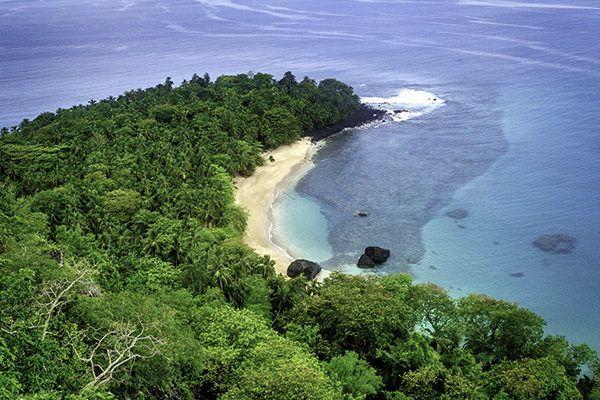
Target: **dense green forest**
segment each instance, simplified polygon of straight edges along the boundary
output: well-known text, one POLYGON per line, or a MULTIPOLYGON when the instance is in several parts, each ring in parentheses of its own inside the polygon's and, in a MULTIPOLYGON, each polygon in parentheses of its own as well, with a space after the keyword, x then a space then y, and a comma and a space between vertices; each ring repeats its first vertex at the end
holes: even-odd
POLYGON ((257 254, 242 241, 247 213, 234 203, 233 176, 250 174, 263 162, 262 151, 298 140, 302 133, 344 120, 358 110, 361 102, 351 87, 331 78, 318 83, 306 77, 300 83, 289 71, 279 81, 262 72, 219 77, 213 83, 208 75, 193 77, 176 88, 169 77, 163 84, 44 114, 0 133, 0 399, 104 399, 298 399, 381 400, 476 399, 600 399, 600 385, 592 377, 600 371, 598 356, 586 345, 571 345, 564 337, 543 335, 544 319, 515 304, 476 293, 456 300, 435 284, 414 284, 409 275, 347 275, 335 272, 321 283, 276 275, 270 257, 257 254))

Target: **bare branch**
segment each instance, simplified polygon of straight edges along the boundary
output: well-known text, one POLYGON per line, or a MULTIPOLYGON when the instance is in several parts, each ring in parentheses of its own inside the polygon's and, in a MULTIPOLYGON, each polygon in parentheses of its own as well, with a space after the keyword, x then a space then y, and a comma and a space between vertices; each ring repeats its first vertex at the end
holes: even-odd
POLYGON ((37 308, 41 311, 38 317, 43 323, 34 327, 43 328, 42 335, 42 341, 45 340, 52 315, 69 300, 67 296, 73 288, 79 285, 93 285, 94 283, 91 278, 94 272, 92 268, 87 265, 82 268, 83 261, 70 266, 73 273, 73 278, 68 279, 66 278, 56 281, 44 283, 41 293, 41 297, 42 301, 38 300, 37 308))
POLYGON ((98 329, 87 338, 95 342, 87 357, 83 357, 72 343, 76 357, 90 365, 92 380, 86 384, 86 387, 101 386, 113 380, 114 374, 120 371, 124 365, 138 358, 151 358, 160 353, 160 346, 166 344, 164 340, 147 333, 149 326, 140 322, 136 324, 129 321, 122 321, 112 326, 110 330, 102 334, 98 329))

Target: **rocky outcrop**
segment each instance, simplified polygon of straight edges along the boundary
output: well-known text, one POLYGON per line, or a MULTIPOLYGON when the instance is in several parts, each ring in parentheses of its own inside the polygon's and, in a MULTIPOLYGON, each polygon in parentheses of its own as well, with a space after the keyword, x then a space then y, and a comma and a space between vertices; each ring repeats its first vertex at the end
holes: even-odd
POLYGON ((368 256, 374 263, 379 264, 385 262, 390 256, 390 250, 381 248, 376 246, 370 246, 365 249, 365 250, 364 254, 368 256))
POLYGON ((287 272, 288 277, 293 278, 303 275, 305 276, 307 280, 311 280, 315 278, 317 274, 321 271, 320 265, 314 262, 307 260, 303 259, 294 260, 288 267, 287 272))
POLYGON ((365 254, 362 254, 358 261, 357 266, 360 268, 371 268, 375 267, 375 263, 370 257, 365 254))
POLYGON ((304 132, 301 137, 310 137, 312 142, 316 142, 324 139, 347 128, 357 127, 373 121, 382 120, 386 113, 386 111, 371 106, 363 103, 355 113, 349 117, 335 124, 317 129, 312 131, 304 132))
POLYGON ((540 237, 533 242, 533 245, 543 251, 553 254, 569 254, 575 249, 576 245, 576 238, 562 234, 552 234, 554 235, 547 234, 540 237))

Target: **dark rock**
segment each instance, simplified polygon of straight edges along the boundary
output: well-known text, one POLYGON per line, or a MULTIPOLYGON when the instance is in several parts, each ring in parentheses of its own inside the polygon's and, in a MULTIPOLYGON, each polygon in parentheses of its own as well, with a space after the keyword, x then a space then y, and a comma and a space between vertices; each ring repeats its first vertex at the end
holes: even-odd
POLYGON ((356 112, 346 119, 332 125, 323 127, 315 130, 302 133, 302 137, 310 137, 312 142, 316 142, 324 139, 347 128, 357 127, 371 122, 383 119, 387 111, 376 108, 374 108, 369 105, 363 103, 356 112))
POLYGON ((362 254, 358 261, 357 266, 360 268, 371 268, 375 267, 375 263, 370 257, 365 254, 362 254))
POLYGON ((304 275, 308 281, 314 279, 321 269, 320 265, 314 262, 302 259, 298 259, 293 261, 288 267, 287 272, 288 277, 293 278, 304 275))
POLYGON ((394 110, 395 115, 396 114, 403 113, 408 113, 412 111, 405 109, 396 109, 398 110, 394 110))
POLYGON ((376 246, 370 246, 365 249, 365 250, 364 254, 368 256, 374 263, 379 264, 385 262, 390 256, 390 250, 381 248, 376 246))
POLYGON ((368 214, 366 212, 358 211, 356 215, 363 217, 367 217, 368 214))
POLYGON ((547 234, 540 237, 533 242, 533 245, 545 252, 553 254, 569 254, 575 249, 576 245, 576 238, 572 237, 562 234, 557 234, 551 235, 547 234))
POLYGON ((468 211, 464 209, 455 209, 457 210, 453 210, 446 213, 447 216, 453 219, 458 220, 466 218, 468 215, 468 211))

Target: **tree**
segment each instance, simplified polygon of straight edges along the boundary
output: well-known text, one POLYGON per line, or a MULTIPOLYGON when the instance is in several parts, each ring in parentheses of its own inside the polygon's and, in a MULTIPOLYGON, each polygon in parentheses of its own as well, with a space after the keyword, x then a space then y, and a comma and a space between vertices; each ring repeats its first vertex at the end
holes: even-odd
POLYGON ((286 71, 284 75, 281 80, 278 81, 278 85, 284 90, 288 93, 293 94, 296 90, 296 88, 298 84, 295 77, 292 73, 291 71, 286 71))
POLYGON ((575 380, 582 374, 582 368, 585 368, 587 373, 599 374, 600 361, 595 350, 590 349, 589 345, 584 343, 579 345, 571 345, 564 336, 559 336, 547 335, 536 346, 532 353, 532 358, 539 358, 548 357, 552 358, 562 366, 570 379, 575 380))
POLYGON ((4 399, 15 398, 22 390, 22 386, 20 382, 20 374, 16 369, 14 364, 16 357, 15 355, 7 345, 6 342, 0 334, 0 398, 6 398, 4 399))
POLYGON ((376 370, 372 367, 364 360, 360 359, 357 353, 349 351, 342 356, 333 357, 324 368, 334 381, 341 383, 343 396, 344 400, 362 400, 366 399, 368 395, 375 395, 383 384, 382 378, 378 376, 376 370))
POLYGON ((459 342, 459 328, 457 323, 457 308, 455 302, 448 294, 448 291, 430 282, 415 285, 412 294, 413 306, 419 319, 419 329, 423 332, 428 334, 432 339, 432 344, 438 352, 443 352, 451 350, 457 346, 459 342))
POLYGON ((329 354, 322 356, 331 357, 343 355, 346 350, 353 351, 368 360, 375 358, 380 350, 387 348, 398 340, 406 339, 414 325, 411 315, 412 310, 407 302, 407 294, 410 281, 404 279, 403 275, 380 278, 376 276, 346 275, 335 271, 323 281, 323 286, 312 296, 306 297, 304 301, 296 305, 290 312, 290 320, 301 325, 319 325, 321 329, 320 334, 329 344, 329 354), (406 293, 401 289, 406 288, 406 293))
POLYGON ((402 393, 409 395, 415 400, 431 400, 440 399, 442 388, 440 376, 440 372, 430 366, 425 366, 414 370, 405 372, 402 376, 402 393))
POLYGON ((544 400, 556 399, 575 400, 584 399, 577 389, 575 383, 568 378, 563 367, 559 365, 556 361, 549 358, 541 358, 539 359, 525 359, 518 361, 509 361, 495 366, 492 371, 492 386, 495 390, 493 399, 500 399, 523 400, 536 399, 544 400))
POLYGON ((108 330, 92 329, 86 336, 86 341, 90 343, 84 351, 78 349, 81 342, 77 343, 74 341, 72 347, 78 359, 89 364, 90 379, 84 388, 102 386, 113 380, 114 375, 124 369, 126 365, 139 358, 150 358, 160 354, 160 347, 165 344, 163 340, 147 332, 148 327, 140 321, 134 323, 130 321, 121 320, 120 322, 113 323, 108 330))
POLYGON ((518 303, 512 303, 479 294, 471 294, 458 300, 459 308, 459 317, 463 325, 464 342, 463 346, 474 354, 479 361, 485 364, 493 364, 505 360, 516 360, 530 355, 535 346, 542 338, 545 321, 533 312, 518 307, 518 303))
POLYGON ((319 400, 326 400, 343 399, 339 390, 323 371, 317 359, 296 343, 278 337, 274 339, 259 343, 250 353, 249 357, 239 366, 233 375, 232 385, 220 399, 227 400, 241 399, 269 400, 292 399, 319 400))
POLYGON ((89 266, 82 263, 78 263, 74 265, 68 265, 72 276, 55 281, 43 283, 40 295, 37 301, 38 314, 41 324, 34 328, 42 328, 41 340, 44 341, 48 332, 51 319, 56 313, 69 299, 72 295, 71 291, 81 285, 87 292, 92 291, 92 294, 99 295, 100 291, 91 279, 94 272, 89 266))

